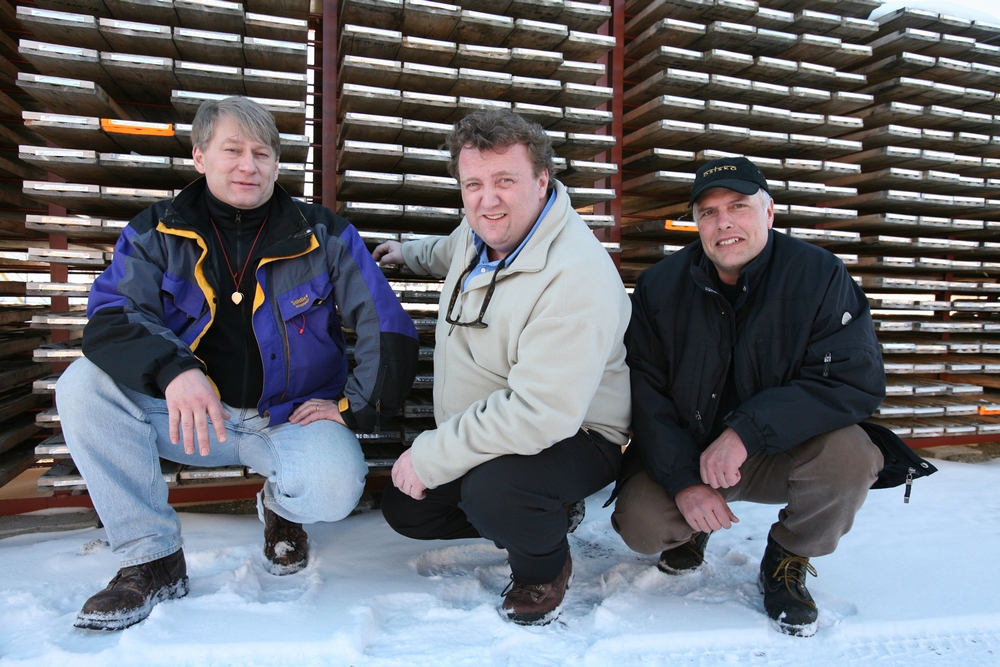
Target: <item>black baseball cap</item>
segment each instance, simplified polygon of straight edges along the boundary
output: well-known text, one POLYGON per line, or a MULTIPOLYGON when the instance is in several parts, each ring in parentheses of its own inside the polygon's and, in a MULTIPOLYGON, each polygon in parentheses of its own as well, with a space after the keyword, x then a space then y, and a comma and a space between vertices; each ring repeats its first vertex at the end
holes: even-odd
POLYGON ((729 189, 747 195, 752 195, 762 189, 770 195, 766 179, 760 169, 748 159, 743 157, 715 159, 705 164, 697 170, 691 192, 689 203, 689 208, 705 190, 718 187, 729 189))

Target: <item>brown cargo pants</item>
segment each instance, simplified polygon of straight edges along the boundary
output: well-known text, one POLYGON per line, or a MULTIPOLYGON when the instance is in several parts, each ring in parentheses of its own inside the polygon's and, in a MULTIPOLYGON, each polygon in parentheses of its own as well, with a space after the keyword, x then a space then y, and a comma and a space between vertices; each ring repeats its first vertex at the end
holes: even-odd
MULTIPOLYGON (((817 436, 784 452, 766 455, 759 453, 750 456, 740 468, 741 480, 735 487, 719 490, 727 502, 740 500, 768 504, 785 504, 771 528, 771 536, 784 548, 801 556, 814 557, 832 553, 843 535, 850 530, 855 516, 883 465, 883 455, 859 426, 851 426, 817 436)), ((656 554, 676 547, 690 540, 694 532, 664 488, 642 471, 627 480, 619 493, 611 523, 630 548, 643 554, 656 554)))

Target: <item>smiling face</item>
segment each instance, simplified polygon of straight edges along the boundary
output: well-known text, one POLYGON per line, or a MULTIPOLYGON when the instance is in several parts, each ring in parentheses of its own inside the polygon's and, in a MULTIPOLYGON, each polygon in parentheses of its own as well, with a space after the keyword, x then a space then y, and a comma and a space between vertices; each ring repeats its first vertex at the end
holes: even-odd
POLYGON ((514 250, 528 234, 545 205, 549 176, 547 170, 536 177, 527 147, 522 144, 514 144, 506 148, 482 151, 470 148, 462 148, 458 161, 458 174, 466 217, 470 226, 489 247, 488 256, 493 261, 504 258, 514 250))
POLYGON ((211 139, 205 149, 195 146, 193 150, 194 165, 198 172, 205 175, 209 189, 216 198, 236 208, 246 210, 259 207, 271 198, 278 175, 278 161, 272 148, 266 143, 250 138, 243 133, 238 123, 229 115, 221 114, 215 124, 211 139))
POLYGON ((763 250, 767 243, 768 231, 773 226, 774 202, 760 193, 747 195, 723 188, 713 188, 702 194, 694 204, 693 210, 704 252, 715 266, 722 281, 733 286, 739 277, 739 272, 763 250))

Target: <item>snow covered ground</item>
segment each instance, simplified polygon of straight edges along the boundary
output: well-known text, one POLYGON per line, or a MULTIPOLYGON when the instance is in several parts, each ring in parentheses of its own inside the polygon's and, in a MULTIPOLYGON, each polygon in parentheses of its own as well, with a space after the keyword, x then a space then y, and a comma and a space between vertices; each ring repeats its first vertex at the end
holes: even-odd
POLYGON ((191 592, 186 598, 158 605, 146 621, 122 632, 106 634, 74 629, 71 622, 86 598, 104 586, 117 569, 117 561, 104 542, 104 529, 19 536, 0 541, 0 666, 185 665, 293 666, 302 665, 410 666, 507 665, 807 665, 811 667, 961 665, 1000 666, 1000 460, 977 464, 940 462, 940 473, 917 482, 911 504, 903 505, 901 488, 873 492, 836 553, 813 561, 820 575, 808 584, 820 607, 820 632, 810 639, 788 637, 770 630, 754 580, 775 507, 735 503, 741 524, 712 536, 702 571, 672 578, 655 569, 655 558, 630 553, 609 525, 610 510, 601 507, 610 490, 589 499, 587 519, 570 539, 576 573, 560 620, 544 628, 523 628, 502 620, 495 610, 509 575, 504 553, 485 541, 417 542, 393 534, 377 511, 365 511, 338 523, 311 526, 311 565, 301 573, 280 578, 265 573, 261 565, 262 526, 255 517, 182 514, 191 592))

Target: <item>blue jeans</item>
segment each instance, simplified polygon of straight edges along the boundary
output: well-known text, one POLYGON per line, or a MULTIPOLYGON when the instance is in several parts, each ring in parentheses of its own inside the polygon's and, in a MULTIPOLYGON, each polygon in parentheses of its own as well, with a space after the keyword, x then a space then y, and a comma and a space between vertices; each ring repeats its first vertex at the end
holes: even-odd
POLYGON ((123 568, 171 555, 182 547, 179 518, 168 503, 168 489, 161 473, 159 458, 194 466, 246 465, 265 478, 263 504, 284 519, 299 523, 341 520, 354 509, 363 491, 367 469, 358 439, 348 428, 327 419, 304 426, 289 423, 268 427, 268 419, 259 417, 255 408, 241 409, 224 406, 231 417, 226 423, 227 442, 219 443, 210 425, 211 453, 207 456, 185 454, 183 445, 170 443, 166 401, 124 388, 84 357, 65 370, 57 384, 56 399, 64 435, 72 457, 82 474, 95 507, 106 528, 112 549, 121 556, 123 568))

